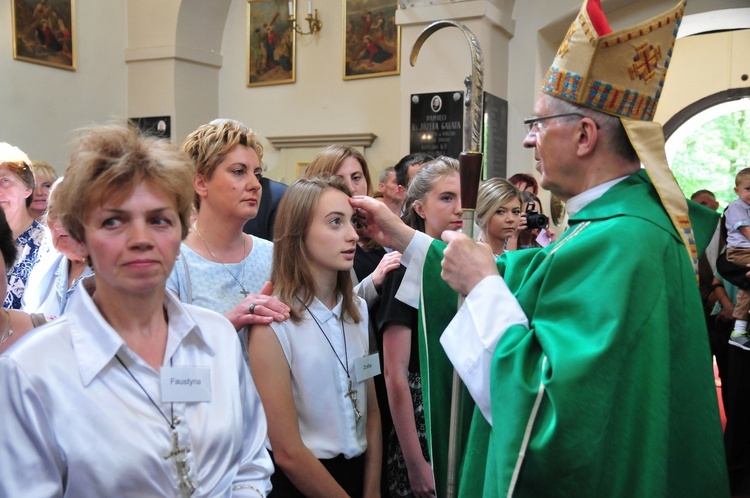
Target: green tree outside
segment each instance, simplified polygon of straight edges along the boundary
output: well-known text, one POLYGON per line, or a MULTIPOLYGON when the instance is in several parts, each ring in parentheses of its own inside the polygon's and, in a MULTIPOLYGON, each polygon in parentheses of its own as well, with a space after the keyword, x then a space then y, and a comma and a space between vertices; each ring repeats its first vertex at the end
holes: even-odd
POLYGON ((687 197, 698 190, 705 189, 713 191, 722 208, 737 198, 734 192, 734 177, 739 170, 750 166, 750 111, 742 110, 726 114, 706 123, 686 138, 678 147, 670 166, 680 186, 687 197))

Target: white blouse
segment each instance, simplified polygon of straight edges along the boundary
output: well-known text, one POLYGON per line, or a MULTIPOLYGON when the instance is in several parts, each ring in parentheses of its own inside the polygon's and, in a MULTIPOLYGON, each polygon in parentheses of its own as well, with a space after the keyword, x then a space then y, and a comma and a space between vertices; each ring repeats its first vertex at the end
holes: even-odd
POLYGON ((129 349, 120 336, 102 316, 89 295, 94 280, 89 277, 71 298, 65 315, 28 334, 0 358, 0 404, 3 414, 0 425, 0 496, 103 496, 180 496, 175 458, 164 458, 172 449, 170 426, 116 357, 120 358, 166 416, 176 415, 182 420, 176 427, 180 445, 191 448, 187 455, 188 475, 197 488, 192 496, 264 496, 269 492, 272 465, 264 444, 267 434, 266 420, 254 383, 242 358, 239 341, 231 324, 223 317, 211 311, 180 303, 170 291, 163 300, 169 319, 164 365, 209 367, 210 371, 210 402, 161 402, 160 374, 129 349))
POLYGON ((81 275, 74 283, 72 287, 68 289, 69 261, 64 255, 53 249, 43 256, 31 271, 22 299, 22 310, 28 313, 41 313, 48 317, 54 318, 63 314, 68 301, 82 279, 94 274, 91 266, 86 266, 81 275))
POLYGON ((366 381, 355 382, 354 365, 355 359, 365 357, 368 351, 368 325, 367 305, 362 299, 354 298, 362 318, 358 324, 341 319, 342 300, 331 311, 315 297, 309 308, 319 323, 319 327, 307 311, 303 311, 303 320, 295 324, 290 320, 281 323, 273 322, 271 327, 278 338, 291 371, 292 393, 298 415, 301 438, 306 447, 319 459, 330 459, 342 454, 347 458, 359 456, 367 450, 366 432, 367 404, 366 381), (351 398, 345 396, 349 386, 347 372, 339 361, 346 364, 346 357, 354 388, 357 392, 357 407, 363 418, 356 422, 351 398), (344 347, 343 323, 346 340, 346 354, 344 347))

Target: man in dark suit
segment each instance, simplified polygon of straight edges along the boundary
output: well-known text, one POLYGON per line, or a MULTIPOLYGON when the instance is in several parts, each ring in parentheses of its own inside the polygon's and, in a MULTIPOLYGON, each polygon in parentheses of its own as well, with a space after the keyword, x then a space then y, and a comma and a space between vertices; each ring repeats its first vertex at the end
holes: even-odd
MULTIPOLYGON (((274 225, 277 209, 280 201, 288 186, 283 183, 278 182, 265 177, 261 177, 260 181, 262 188, 262 193, 260 205, 256 217, 247 221, 243 228, 244 232, 273 242, 274 225)), ((256 171, 256 174, 261 175, 262 171, 256 171)))

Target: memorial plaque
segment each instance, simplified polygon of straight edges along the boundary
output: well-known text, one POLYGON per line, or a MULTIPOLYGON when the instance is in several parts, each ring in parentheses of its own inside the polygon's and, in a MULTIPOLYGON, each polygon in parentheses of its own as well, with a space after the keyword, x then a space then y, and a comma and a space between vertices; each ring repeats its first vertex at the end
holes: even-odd
POLYGON ((154 117, 142 117, 130 118, 129 121, 135 125, 142 133, 160 138, 169 140, 171 137, 171 116, 156 116, 154 117))
POLYGON ((483 171, 485 179, 494 177, 507 178, 507 150, 508 102, 485 91, 484 98, 482 144, 484 159, 483 171))
POLYGON ((439 93, 412 94, 411 99, 410 153, 423 152, 435 157, 442 155, 457 158, 463 148, 463 92, 443 92, 439 93))

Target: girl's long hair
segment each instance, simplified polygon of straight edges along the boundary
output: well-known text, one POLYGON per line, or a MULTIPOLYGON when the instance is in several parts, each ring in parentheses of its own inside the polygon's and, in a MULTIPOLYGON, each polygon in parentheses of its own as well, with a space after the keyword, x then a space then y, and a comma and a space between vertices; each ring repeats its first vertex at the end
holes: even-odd
MULTIPOLYGON (((296 323, 302 319, 302 310, 312 302, 316 288, 316 283, 310 270, 311 264, 305 245, 305 240, 317 205, 325 191, 329 189, 338 190, 351 197, 351 193, 342 177, 335 175, 323 174, 318 176, 297 180, 287 189, 279 205, 275 222, 274 237, 273 264, 271 278, 275 295, 290 307, 291 320, 296 323)), ((356 305, 358 298, 354 293, 349 270, 338 272, 336 290, 343 297, 342 314, 357 324, 362 318, 356 305)))

